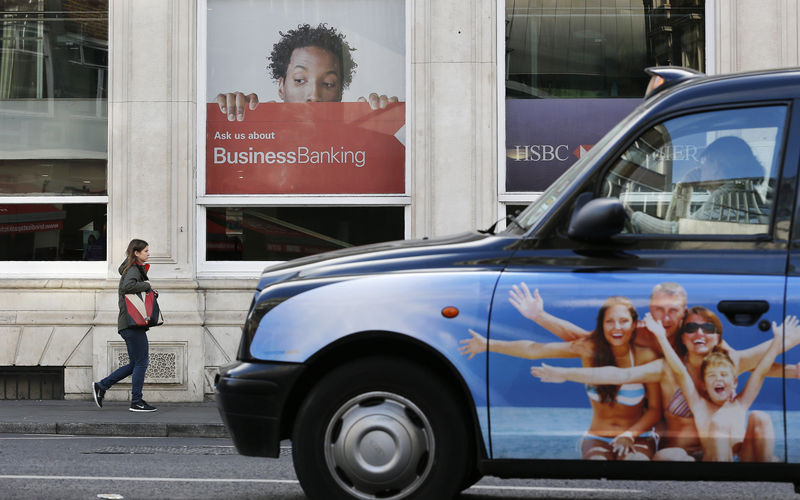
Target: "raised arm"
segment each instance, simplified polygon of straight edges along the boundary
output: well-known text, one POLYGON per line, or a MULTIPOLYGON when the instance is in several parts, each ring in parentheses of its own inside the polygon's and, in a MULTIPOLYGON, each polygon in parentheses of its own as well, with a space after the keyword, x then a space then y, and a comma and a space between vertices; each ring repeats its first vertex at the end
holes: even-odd
POLYGON ((559 383, 567 381, 596 385, 620 385, 630 383, 655 383, 660 381, 663 367, 663 359, 659 358, 643 365, 626 368, 621 368, 614 366, 588 367, 557 367, 544 364, 540 366, 534 366, 530 369, 532 375, 539 378, 544 382, 559 383))
POLYGON ((570 343, 565 342, 541 343, 525 340, 512 341, 494 340, 488 341, 485 337, 470 329, 471 337, 460 341, 462 345, 459 349, 462 355, 468 355, 471 360, 476 354, 489 351, 521 358, 533 359, 546 358, 571 358, 580 357, 579 353, 574 349, 570 343))
MULTIPOLYGON (((726 349, 737 368, 737 373, 739 374, 753 370, 764 356, 773 341, 769 340, 747 349, 737 351, 731 348, 728 344, 723 341, 722 348, 726 349)), ((778 378, 800 378, 800 373, 798 365, 794 364, 785 365, 781 363, 773 363, 766 373, 765 377, 778 378)))
POLYGON ((794 364, 773 363, 765 375, 768 378, 780 378, 795 379, 800 378, 800 363, 794 364))
POLYGON ((784 377, 787 379, 800 379, 800 362, 796 363, 790 364, 783 364, 773 363, 772 367, 768 372, 766 376, 769 377, 784 377))
POLYGON ((693 413, 697 413, 700 409, 700 396, 689 373, 670 343, 665 330, 660 322, 653 319, 650 313, 647 313, 645 317, 645 323, 647 327, 652 333, 661 348, 664 355, 664 360, 671 371, 675 376, 686 399, 693 413))
MULTIPOLYGON (((753 370, 763 358, 766 352, 771 345, 772 341, 768 340, 750 348, 737 351, 729 348, 726 343, 724 346, 731 354, 736 364, 740 374, 744 372, 753 370)), ((794 338, 791 333, 784 338, 780 352, 788 351, 800 343, 800 336, 794 338)), ((784 365, 775 363, 769 370, 766 375, 768 377, 784 377, 784 365)), ((786 367, 792 374, 791 370, 797 370, 792 365, 786 367)), ((785 322, 784 327, 787 327, 785 322)))
POLYGON ((520 285, 512 285, 512 289, 509 292, 509 302, 525 317, 535 322, 542 327, 555 335, 562 340, 567 341, 573 341, 585 338, 591 333, 568 321, 556 317, 544 311, 543 301, 537 288, 532 294, 525 283, 520 283, 520 285))
POLYGON ((796 342, 797 338, 800 337, 800 322, 796 316, 787 316, 782 326, 772 322, 773 332, 774 336, 762 358, 750 376, 744 389, 739 398, 742 403, 747 407, 751 405, 757 396, 763 383, 764 378, 772 366, 776 357, 782 350, 784 343, 796 342))

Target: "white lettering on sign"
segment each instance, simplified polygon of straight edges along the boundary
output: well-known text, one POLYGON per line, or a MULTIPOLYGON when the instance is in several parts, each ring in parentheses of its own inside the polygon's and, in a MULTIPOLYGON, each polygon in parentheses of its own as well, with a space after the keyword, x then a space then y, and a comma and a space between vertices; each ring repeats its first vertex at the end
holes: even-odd
POLYGON ((698 147, 694 145, 682 145, 668 144, 648 154, 648 159, 651 161, 680 161, 691 160, 699 162, 699 158, 697 157, 698 147))
POLYGON ((567 161, 569 158, 569 149, 568 145, 562 144, 558 145, 546 144, 535 144, 533 145, 515 145, 513 150, 509 150, 509 156, 515 161, 537 162, 542 161, 567 161))
POLYGON ((245 151, 230 151, 222 147, 213 147, 213 163, 217 165, 227 164, 232 165, 307 165, 311 166, 323 164, 353 166, 359 168, 366 166, 366 151, 360 150, 346 150, 340 146, 338 150, 332 147, 326 150, 312 150, 304 146, 300 146, 296 150, 284 151, 260 151, 250 147, 245 151))

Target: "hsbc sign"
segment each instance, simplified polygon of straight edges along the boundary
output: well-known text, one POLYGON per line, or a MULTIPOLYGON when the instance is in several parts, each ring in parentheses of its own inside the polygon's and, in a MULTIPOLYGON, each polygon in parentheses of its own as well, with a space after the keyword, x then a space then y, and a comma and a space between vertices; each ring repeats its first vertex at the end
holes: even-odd
POLYGON ((506 192, 542 191, 594 145, 601 137, 640 103, 641 99, 551 99, 519 100, 507 99, 506 104, 506 192))
POLYGON ((538 144, 534 145, 515 146, 515 161, 528 161, 532 162, 545 161, 567 161, 569 158, 569 150, 567 145, 538 144))
POLYGON ((580 158, 584 154, 591 149, 592 145, 580 145, 570 152, 570 146, 566 144, 553 145, 551 144, 535 144, 533 145, 515 145, 512 151, 508 151, 508 157, 518 161, 533 162, 548 161, 573 161, 580 158))

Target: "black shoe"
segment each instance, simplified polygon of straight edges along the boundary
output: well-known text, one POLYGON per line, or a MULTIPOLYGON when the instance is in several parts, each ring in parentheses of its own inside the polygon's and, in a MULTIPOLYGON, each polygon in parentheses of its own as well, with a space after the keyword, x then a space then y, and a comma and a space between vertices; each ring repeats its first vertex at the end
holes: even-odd
POLYGON ((158 409, 150 405, 143 400, 140 401, 131 404, 129 410, 133 412, 152 412, 158 409))
POLYGON ((93 381, 93 392, 94 400, 96 404, 99 408, 103 408, 103 402, 104 396, 106 391, 97 383, 93 381))

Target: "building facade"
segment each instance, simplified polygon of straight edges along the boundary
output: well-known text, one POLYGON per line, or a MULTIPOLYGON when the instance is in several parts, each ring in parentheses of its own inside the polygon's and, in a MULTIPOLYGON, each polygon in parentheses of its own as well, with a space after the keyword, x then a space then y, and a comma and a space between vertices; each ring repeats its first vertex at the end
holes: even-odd
MULTIPOLYGON (((240 331, 260 271, 267 263, 332 248, 388 239, 435 237, 488 226, 525 205, 639 100, 646 80, 641 69, 654 64, 685 65, 714 74, 800 65, 799 8, 794 0, 515 0, 472 0, 468 2, 433 0, 313 0, 278 2, 202 0, 39 0, 4 2, 0 84, 0 398, 90 398, 91 384, 128 359, 124 343, 116 332, 118 269, 131 237, 150 242, 151 281, 158 290, 166 324, 149 331, 151 361, 145 388, 147 401, 200 401, 213 394, 213 378, 220 367, 234 360, 240 331), (217 175, 213 137, 227 130, 225 114, 215 115, 218 95, 255 90, 235 87, 238 78, 267 81, 255 117, 287 100, 285 90, 271 98, 265 64, 272 41, 236 49, 269 22, 269 34, 293 29, 306 18, 313 26, 326 21, 348 35, 360 65, 341 101, 354 101, 371 88, 362 84, 372 63, 396 103, 392 168, 386 184, 364 186, 348 173, 306 187, 269 190, 225 161, 217 175), (349 12, 353 26, 376 25, 374 30, 350 31, 347 18, 334 18, 334 12, 349 12), (257 65, 256 77, 241 76, 238 69, 257 65), (243 30, 243 43, 232 34, 243 30)), ((108 400, 127 400, 130 385, 120 384, 107 394, 108 400)))

